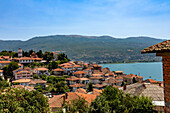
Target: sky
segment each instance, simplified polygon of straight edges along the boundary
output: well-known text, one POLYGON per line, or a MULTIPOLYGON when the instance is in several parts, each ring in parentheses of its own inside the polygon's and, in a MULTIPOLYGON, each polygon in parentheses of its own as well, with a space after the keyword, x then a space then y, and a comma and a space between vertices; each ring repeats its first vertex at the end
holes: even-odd
POLYGON ((134 36, 147 36, 157 38, 166 39, 170 39, 170 0, 0 0, 0 40, 27 40, 31 38, 36 36, 59 35, 76 35, 96 36, 107 35, 112 36, 118 38, 124 38, 134 36))

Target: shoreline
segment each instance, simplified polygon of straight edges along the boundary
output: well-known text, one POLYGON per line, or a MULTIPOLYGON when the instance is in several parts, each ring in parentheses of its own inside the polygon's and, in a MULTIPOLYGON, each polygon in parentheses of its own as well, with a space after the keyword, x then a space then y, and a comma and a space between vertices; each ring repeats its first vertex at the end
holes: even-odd
MULTIPOLYGON (((160 63, 158 62, 128 62, 124 63, 99 63, 99 65, 102 64, 127 64, 140 63, 160 63)), ((161 61, 160 60, 160 62, 161 62, 161 61)))

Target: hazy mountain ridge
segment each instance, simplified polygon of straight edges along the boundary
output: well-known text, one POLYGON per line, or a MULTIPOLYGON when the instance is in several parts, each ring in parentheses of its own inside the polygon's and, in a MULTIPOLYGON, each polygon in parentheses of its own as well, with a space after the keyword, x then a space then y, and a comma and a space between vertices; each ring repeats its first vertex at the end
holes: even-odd
POLYGON ((50 36, 46 36, 34 37, 26 41, 15 40, 7 41, 0 40, 0 44, 1 46, 0 50, 18 50, 18 48, 21 48, 26 51, 26 50, 33 49, 36 51, 40 49, 44 51, 65 51, 71 59, 75 60, 96 61, 101 61, 118 62, 122 62, 147 61, 151 61, 155 59, 154 55, 142 55, 141 56, 140 51, 146 47, 156 44, 163 41, 163 39, 157 39, 149 37, 142 37, 144 36, 136 37, 129 37, 124 39, 122 38, 116 38, 109 36, 91 36, 71 35, 54 35, 50 36))

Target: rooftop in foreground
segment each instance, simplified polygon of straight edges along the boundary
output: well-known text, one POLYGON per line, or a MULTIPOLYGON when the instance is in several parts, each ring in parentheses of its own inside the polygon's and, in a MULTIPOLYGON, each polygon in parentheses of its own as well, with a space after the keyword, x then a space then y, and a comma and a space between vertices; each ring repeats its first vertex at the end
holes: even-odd
POLYGON ((170 40, 166 40, 168 41, 164 41, 162 42, 149 47, 148 47, 141 51, 141 53, 151 53, 164 52, 170 52, 170 40))

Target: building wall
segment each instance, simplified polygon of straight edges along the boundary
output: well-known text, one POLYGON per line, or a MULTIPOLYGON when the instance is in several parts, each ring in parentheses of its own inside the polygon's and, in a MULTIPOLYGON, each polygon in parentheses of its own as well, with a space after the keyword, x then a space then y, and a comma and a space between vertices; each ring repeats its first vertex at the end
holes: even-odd
POLYGON ((163 73, 164 87, 164 92, 165 106, 165 111, 166 113, 170 113, 170 56, 162 56, 162 61, 163 59, 162 63, 163 61, 163 73))

